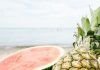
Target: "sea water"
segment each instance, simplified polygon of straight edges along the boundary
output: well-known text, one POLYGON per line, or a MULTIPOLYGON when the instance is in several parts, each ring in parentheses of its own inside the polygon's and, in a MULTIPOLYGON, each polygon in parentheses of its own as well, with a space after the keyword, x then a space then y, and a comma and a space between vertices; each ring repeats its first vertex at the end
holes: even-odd
POLYGON ((22 46, 26 45, 24 46, 32 45, 47 44, 71 44, 74 40, 73 33, 74 35, 75 29, 73 28, 0 28, 0 47, 9 46, 22 46))

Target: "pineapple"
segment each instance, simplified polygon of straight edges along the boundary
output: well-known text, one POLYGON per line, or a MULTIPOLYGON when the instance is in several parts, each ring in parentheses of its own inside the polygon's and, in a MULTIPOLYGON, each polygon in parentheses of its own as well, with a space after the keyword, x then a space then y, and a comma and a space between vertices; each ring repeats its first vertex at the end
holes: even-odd
POLYGON ((86 17, 82 17, 82 26, 78 25, 77 30, 77 32, 75 34, 76 40, 73 44, 74 47, 73 50, 65 54, 64 57, 63 57, 53 66, 52 70, 100 70, 100 8, 99 8, 94 11, 91 10, 91 20, 90 22, 89 18, 86 17))
POLYGON ((58 61, 59 62, 54 65, 52 70, 100 70, 98 61, 96 60, 96 56, 92 54, 84 48, 76 48, 78 49, 74 49, 70 52, 66 54, 63 58, 58 61))

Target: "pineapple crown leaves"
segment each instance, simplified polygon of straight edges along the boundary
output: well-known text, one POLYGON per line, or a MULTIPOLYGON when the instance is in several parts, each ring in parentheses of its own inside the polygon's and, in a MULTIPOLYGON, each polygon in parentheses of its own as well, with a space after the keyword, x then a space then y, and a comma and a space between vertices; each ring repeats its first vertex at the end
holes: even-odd
POLYGON ((82 25, 81 27, 78 23, 77 32, 77 37, 81 37, 83 41, 83 38, 89 34, 91 34, 90 29, 91 31, 91 27, 89 19, 86 17, 82 17, 81 19, 82 25))
POLYGON ((84 37, 85 33, 83 29, 78 25, 77 30, 78 28, 78 37, 81 37, 79 36, 84 37))
MULTIPOLYGON (((91 10, 91 23, 93 28, 97 27, 100 27, 100 7, 95 10, 96 11, 91 10)), ((95 29, 93 29, 93 30, 94 30, 95 29)))
POLYGON ((85 32, 86 34, 90 29, 91 31, 91 27, 89 19, 86 17, 82 17, 81 21, 82 23, 82 28, 85 32))
POLYGON ((98 8, 97 9, 93 11, 92 9, 91 12, 91 20, 87 17, 82 17, 81 20, 82 26, 78 25, 77 30, 77 32, 75 36, 76 36, 76 42, 73 43, 74 47, 76 46, 74 45, 79 45, 80 42, 84 42, 85 39, 88 38, 90 42, 88 43, 90 44, 89 47, 90 49, 97 53, 99 52, 100 55, 100 7, 98 8))
POLYGON ((91 12, 91 23, 89 19, 90 18, 85 17, 82 17, 81 20, 82 26, 78 25, 77 30, 78 35, 77 33, 78 36, 76 37, 80 37, 80 36, 84 38, 84 37, 89 36, 97 35, 97 37, 95 37, 100 39, 99 37, 100 35, 100 7, 94 11, 91 12))

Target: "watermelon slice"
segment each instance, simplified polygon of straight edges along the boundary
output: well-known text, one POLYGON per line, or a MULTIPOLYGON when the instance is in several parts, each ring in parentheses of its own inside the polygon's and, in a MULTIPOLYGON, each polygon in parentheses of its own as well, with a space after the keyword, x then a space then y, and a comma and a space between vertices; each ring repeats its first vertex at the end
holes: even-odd
POLYGON ((0 62, 0 70, 46 70, 44 69, 48 68, 53 65, 64 55, 64 51, 61 47, 48 45, 46 46, 38 46, 24 49, 12 54, 8 56, 2 60, 0 62))

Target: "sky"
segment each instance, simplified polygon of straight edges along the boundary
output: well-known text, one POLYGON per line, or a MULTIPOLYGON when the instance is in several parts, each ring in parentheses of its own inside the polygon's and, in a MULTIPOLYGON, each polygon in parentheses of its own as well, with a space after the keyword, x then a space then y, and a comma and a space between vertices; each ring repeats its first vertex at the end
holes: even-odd
POLYGON ((76 25, 79 21, 80 23, 80 18, 83 16, 87 16, 85 15, 89 14, 89 6, 93 9, 95 9, 100 6, 99 3, 100 5, 100 0, 0 0, 0 28, 57 28, 55 27, 60 28, 58 27, 63 28, 72 28, 76 27, 76 25))

